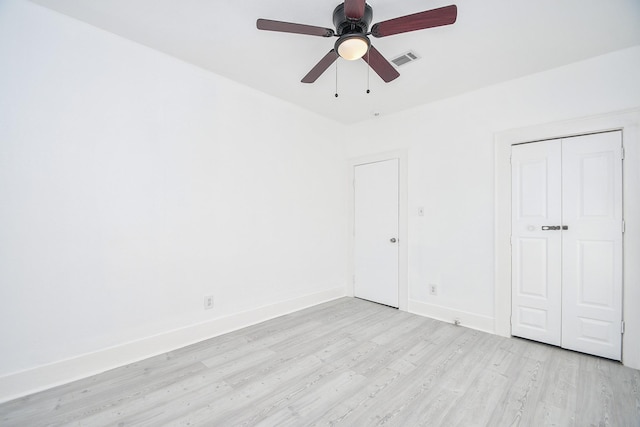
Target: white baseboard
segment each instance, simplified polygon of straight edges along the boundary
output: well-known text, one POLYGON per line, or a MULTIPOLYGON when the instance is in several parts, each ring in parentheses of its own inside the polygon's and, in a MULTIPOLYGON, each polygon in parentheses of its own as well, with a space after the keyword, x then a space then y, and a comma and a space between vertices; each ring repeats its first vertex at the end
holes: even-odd
POLYGON ((450 323, 454 323, 455 319, 459 320, 461 326, 494 334, 494 318, 467 312, 452 309, 437 305, 420 302, 413 300, 409 300, 409 312, 419 315, 450 323))
POLYGON ((118 367, 161 354, 261 322, 315 305, 346 296, 346 291, 343 286, 325 291, 273 304, 248 311, 170 331, 79 356, 0 377, 0 403, 11 400, 97 374, 118 367))

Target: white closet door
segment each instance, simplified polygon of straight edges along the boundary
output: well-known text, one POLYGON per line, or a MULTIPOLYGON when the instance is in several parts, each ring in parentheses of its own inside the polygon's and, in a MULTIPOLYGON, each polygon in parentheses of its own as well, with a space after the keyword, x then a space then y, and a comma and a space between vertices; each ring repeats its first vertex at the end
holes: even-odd
POLYGON ((512 146, 512 335, 556 345, 561 345, 561 281, 562 277, 561 244, 561 232, 556 230, 545 230, 544 227, 561 225, 561 144, 557 140, 512 146))
POLYGON ((355 166, 354 173, 355 216, 354 223, 355 238, 354 269, 355 275, 354 296, 398 308, 399 299, 399 246, 398 242, 399 224, 399 159, 389 160, 355 166))
POLYGON ((622 256, 622 146, 621 131, 563 139, 562 144, 563 172, 563 224, 568 225, 568 230, 563 231, 563 280, 562 347, 614 359, 621 360, 622 282, 623 267, 622 256))

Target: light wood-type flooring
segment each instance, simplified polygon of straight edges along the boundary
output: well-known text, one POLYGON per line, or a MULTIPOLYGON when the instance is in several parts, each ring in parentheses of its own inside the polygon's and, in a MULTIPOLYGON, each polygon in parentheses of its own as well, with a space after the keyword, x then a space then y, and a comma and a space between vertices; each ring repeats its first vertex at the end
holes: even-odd
POLYGON ((154 426, 177 425, 236 426, 296 426, 319 425, 368 426, 640 426, 640 372, 611 361, 516 338, 508 339, 414 315, 358 299, 342 298, 75 382, 0 405, 0 426, 80 425, 95 426, 154 426))

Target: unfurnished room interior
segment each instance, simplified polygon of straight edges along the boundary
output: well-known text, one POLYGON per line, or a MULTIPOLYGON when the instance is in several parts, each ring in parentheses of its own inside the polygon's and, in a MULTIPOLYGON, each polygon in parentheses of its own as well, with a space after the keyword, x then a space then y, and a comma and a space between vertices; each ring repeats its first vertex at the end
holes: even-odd
POLYGON ((0 424, 8 426, 154 426, 177 425, 230 426, 640 426, 640 212, 640 0, 569 0, 565 1, 315 0, 182 1, 156 0, 0 0, 0 424))

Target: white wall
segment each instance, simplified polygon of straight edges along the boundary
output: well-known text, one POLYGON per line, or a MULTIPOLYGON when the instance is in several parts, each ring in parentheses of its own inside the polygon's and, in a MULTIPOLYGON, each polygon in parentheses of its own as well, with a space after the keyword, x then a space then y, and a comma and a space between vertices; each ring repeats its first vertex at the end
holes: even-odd
MULTIPOLYGON (((181 339, 140 349, 121 360, 101 360, 83 370, 51 376, 49 384, 26 384, 22 373, 37 372, 36 368, 215 320, 260 309, 267 317, 344 294, 346 265, 346 195, 343 147, 334 138, 336 124, 182 62, 25 1, 0 1, 0 303, 0 399, 25 392, 11 387, 41 387, 163 350, 185 343, 181 339), (215 309, 203 310, 203 295, 215 295, 215 309)), ((192 341, 215 333, 205 328, 192 341)))
MULTIPOLYGON (((469 326, 494 332, 494 269, 494 171, 494 135, 504 130, 640 107, 640 46, 639 46, 494 86, 359 125, 350 131, 352 135, 360 135, 361 139, 350 142, 347 148, 347 157, 357 157, 391 150, 406 149, 408 153, 409 310, 450 321, 457 317, 469 326), (439 285, 438 296, 430 295, 428 289, 430 282, 439 285), (417 215, 418 206, 425 206, 424 218, 417 215)), ((627 163, 626 167, 640 168, 640 164, 627 163)), ((640 277, 635 277, 635 287, 640 283, 640 277)), ((634 345, 640 348, 640 336, 634 345)))

